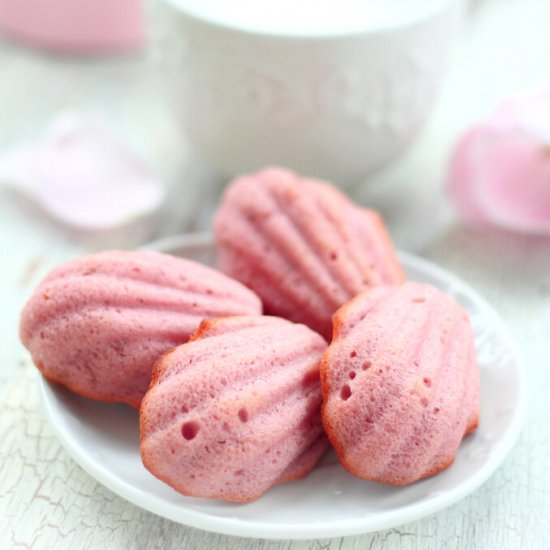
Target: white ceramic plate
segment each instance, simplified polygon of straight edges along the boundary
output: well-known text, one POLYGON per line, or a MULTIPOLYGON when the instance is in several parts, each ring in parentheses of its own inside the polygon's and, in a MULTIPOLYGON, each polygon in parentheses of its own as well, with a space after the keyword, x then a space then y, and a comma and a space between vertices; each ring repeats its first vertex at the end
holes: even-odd
MULTIPOLYGON (((451 274, 427 262, 408 254, 401 254, 401 259, 410 279, 433 284, 453 295, 470 313, 475 332, 481 377, 481 410, 479 430, 464 439, 453 466, 437 476, 400 488, 359 480, 346 473, 339 465, 334 455, 329 453, 306 479, 292 482, 274 488, 255 502, 243 505, 182 496, 151 475, 142 465, 139 450, 138 413, 127 406, 96 402, 79 397, 59 386, 40 379, 41 395, 49 418, 66 450, 87 472, 108 488, 136 505, 177 522, 216 532, 250 537, 299 539, 343 536, 388 528, 431 514, 463 498, 482 484, 501 463, 511 448, 519 432, 525 398, 524 375, 512 340, 492 309, 477 293, 451 274)), ((148 247, 213 264, 215 255, 210 235, 182 235, 160 241, 148 247)))

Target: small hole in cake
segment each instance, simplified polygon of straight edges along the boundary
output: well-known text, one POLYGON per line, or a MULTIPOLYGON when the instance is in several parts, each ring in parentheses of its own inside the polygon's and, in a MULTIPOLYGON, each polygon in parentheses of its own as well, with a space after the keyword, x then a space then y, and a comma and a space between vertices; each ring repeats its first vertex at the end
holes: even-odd
POLYGON ((330 253, 330 259, 333 261, 337 260, 338 256, 338 254, 334 251, 330 253))
POLYGON ((349 377, 350 379, 354 379, 356 376, 356 375, 355 371, 350 371, 349 373, 349 377))
POLYGON ((424 397, 420 400, 421 404, 425 407, 429 406, 428 405, 428 399, 424 397))
POLYGON ((415 303, 422 303, 426 301, 426 298, 421 296, 419 297, 417 297, 413 298, 412 302, 415 303))
POLYGON ((362 370, 364 371, 368 370, 371 366, 371 362, 367 361, 365 361, 362 365, 362 370))
POLYGON ((182 435, 186 440, 191 440, 195 438, 199 430, 199 425, 195 422, 191 421, 183 424, 181 429, 182 435))
POLYGON ((222 377, 220 381, 221 385, 223 386, 227 385, 227 379, 223 377, 222 377))
POLYGON ((181 412, 184 413, 184 414, 189 412, 189 409, 188 408, 184 403, 181 407, 181 412))
POLYGON ((236 476, 242 476, 244 474, 244 470, 242 469, 240 469, 234 472, 235 477, 236 476))
POLYGON ((207 295, 212 295, 213 293, 214 292, 210 289, 207 289, 206 291, 207 295))
POLYGON ((368 417, 366 419, 366 423, 368 424, 372 424, 373 422, 372 418, 368 417))
POLYGON ((204 447, 206 453, 209 453, 209 447, 210 446, 206 445, 204 447))
POLYGON ((355 358, 357 355, 356 351, 354 349, 352 352, 351 350, 350 356, 351 358, 355 358))
POLYGON ((423 382, 426 387, 430 387, 432 386, 432 382, 431 378, 428 377, 424 377, 423 380, 423 382))
POLYGON ((345 384, 346 385, 342 386, 340 393, 340 398, 345 401, 349 399, 350 398, 352 393, 349 385, 345 384))
POLYGON ((238 416, 241 421, 241 422, 245 423, 248 421, 249 415, 248 417, 248 412, 245 408, 241 408, 238 412, 238 416))
POLYGON ((439 407, 436 407, 433 409, 433 413, 437 415, 440 411, 440 408, 439 407))
POLYGON ((377 373, 380 375, 381 374, 383 374, 383 370, 382 369, 378 369, 377 373))
POLYGON ((222 427, 224 431, 229 431, 229 426, 227 422, 225 422, 222 427))

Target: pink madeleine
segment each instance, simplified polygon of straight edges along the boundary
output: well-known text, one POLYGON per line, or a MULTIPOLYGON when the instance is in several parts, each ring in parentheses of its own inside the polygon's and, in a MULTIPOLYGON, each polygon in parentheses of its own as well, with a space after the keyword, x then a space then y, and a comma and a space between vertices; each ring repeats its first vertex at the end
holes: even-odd
POLYGON ((360 295, 336 312, 334 337, 321 362, 321 381, 324 399, 323 414, 324 427, 344 467, 353 474, 361 478, 398 485, 407 484, 442 471, 452 463, 463 436, 477 427, 479 412, 479 376, 476 362, 473 333, 467 315, 452 298, 432 286, 409 282, 399 286, 374 288, 360 295))
POLYGON ((144 39, 144 31, 143 8, 141 0, 0 0, 0 31, 8 35, 30 44, 51 49, 77 53, 100 53, 134 49, 143 45, 144 39))
POLYGON ((331 316, 336 309, 362 291, 372 286, 404 282, 404 274, 380 216, 374 211, 357 207, 333 186, 323 182, 299 177, 284 169, 271 168, 236 180, 227 189, 215 221, 215 233, 219 254, 219 265, 223 271, 253 289, 262 299, 267 313, 281 316, 307 325, 329 339, 332 331, 331 316))
POLYGON ((218 272, 195 262, 151 251, 108 251, 72 260, 53 270, 38 287, 22 311, 19 337, 31 353, 34 363, 47 378, 65 385, 81 395, 104 401, 119 401, 138 407, 149 385, 153 364, 162 353, 186 341, 204 318, 241 314, 261 314, 261 301, 246 287, 218 272))
POLYGON ((154 475, 185 495, 241 502, 253 501, 274 485, 304 477, 313 467, 328 446, 320 418, 321 396, 319 376, 319 362, 327 344, 319 335, 302 325, 297 325, 280 318, 264 316, 245 317, 205 320, 189 342, 164 355, 155 365, 151 385, 140 408, 141 452, 144 464, 154 475))
POLYGON ((503 103, 491 114, 469 130, 457 144, 451 161, 448 185, 449 192, 465 219, 474 224, 493 225, 519 232, 550 235, 550 88, 530 95, 509 100, 503 103))

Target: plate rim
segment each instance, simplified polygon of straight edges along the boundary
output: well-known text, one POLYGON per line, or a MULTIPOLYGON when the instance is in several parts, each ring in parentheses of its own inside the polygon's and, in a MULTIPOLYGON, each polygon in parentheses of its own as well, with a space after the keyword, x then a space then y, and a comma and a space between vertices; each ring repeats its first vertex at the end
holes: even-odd
MULTIPOLYGON (((356 518, 342 518, 329 522, 298 524, 272 523, 246 520, 233 516, 217 516, 191 509, 179 507, 130 484, 102 466, 78 445, 63 422, 58 422, 53 400, 58 401, 53 385, 37 371, 40 398, 48 419, 62 445, 72 459, 90 475, 106 488, 133 504, 154 514, 184 525, 208 531, 227 535, 278 540, 302 540, 357 535, 386 529, 420 519, 450 506, 473 492, 489 479, 506 458, 519 437, 526 408, 527 388, 525 368, 516 344, 504 322, 487 300, 458 276, 434 263, 410 253, 398 251, 399 258, 412 267, 422 270, 426 270, 474 298, 476 302, 509 344, 518 381, 517 401, 508 427, 503 437, 497 442, 493 451, 480 469, 451 492, 442 492, 424 502, 410 504, 378 514, 366 515, 363 521, 356 518)), ((212 233, 202 232, 173 235, 158 239, 139 248, 143 249, 163 251, 176 248, 195 246, 213 246, 212 233)))

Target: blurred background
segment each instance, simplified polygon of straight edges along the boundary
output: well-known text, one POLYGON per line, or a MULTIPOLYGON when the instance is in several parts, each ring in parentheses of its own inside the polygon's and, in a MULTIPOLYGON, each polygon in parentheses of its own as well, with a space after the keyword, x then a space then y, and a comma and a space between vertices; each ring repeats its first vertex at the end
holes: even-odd
MULTIPOLYGON (((4 33, 0 27, 0 154, 21 143, 36 140, 59 113, 70 111, 102 123, 117 140, 148 167, 165 188, 168 197, 156 219, 122 236, 122 242, 130 246, 159 235, 207 228, 221 189, 227 179, 193 153, 178 115, 172 90, 178 85, 181 45, 184 39, 174 22, 174 13, 163 0, 126 1, 126 10, 135 9, 134 28, 117 31, 130 33, 121 44, 111 44, 103 37, 105 53, 79 53, 79 47, 64 47, 64 51, 18 35, 4 25, 4 33)), ((439 229, 454 224, 454 212, 445 194, 449 157, 460 135, 479 118, 491 111, 503 97, 545 85, 550 79, 550 36, 545 23, 549 16, 548 2, 541 0, 462 0, 463 16, 448 68, 444 73, 441 90, 427 123, 404 154, 375 173, 345 188, 358 201, 380 209, 386 216, 398 246, 419 251, 439 229), (431 223, 419 224, 414 220, 427 220, 431 223)), ((29 208, 34 223, 39 213, 1 185, 2 201, 10 206, 4 215, 13 216, 14 228, 30 214, 14 213, 14 209, 29 208)), ((71 238, 58 228, 52 229, 46 216, 43 229, 71 238)), ((6 14, 11 0, 1 0, 0 12, 6 14)), ((25 4, 12 2, 21 11, 25 4)), ((118 238, 111 232, 107 241, 118 238)))

